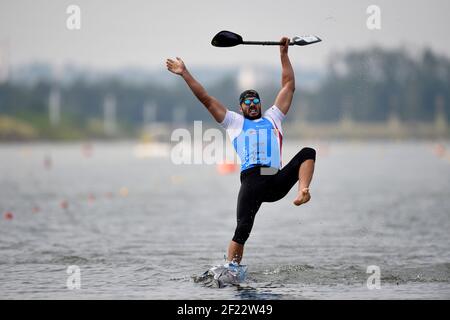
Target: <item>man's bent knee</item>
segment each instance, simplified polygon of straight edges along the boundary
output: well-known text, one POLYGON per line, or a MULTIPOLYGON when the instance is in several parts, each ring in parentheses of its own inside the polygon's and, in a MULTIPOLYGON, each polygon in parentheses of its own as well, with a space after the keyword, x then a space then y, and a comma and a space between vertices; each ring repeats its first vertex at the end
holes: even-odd
POLYGON ((308 147, 303 147, 299 153, 302 155, 302 162, 310 159, 315 161, 316 159, 316 153, 315 149, 308 147))

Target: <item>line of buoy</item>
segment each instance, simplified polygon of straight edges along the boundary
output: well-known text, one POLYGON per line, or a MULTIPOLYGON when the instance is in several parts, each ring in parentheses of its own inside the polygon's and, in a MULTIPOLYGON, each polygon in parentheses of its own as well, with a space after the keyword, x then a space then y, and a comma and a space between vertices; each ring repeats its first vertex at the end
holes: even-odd
MULTIPOLYGON (((59 206, 60 208, 65 210, 69 208, 69 201, 65 199, 64 199, 60 201, 59 206)), ((13 220, 14 216, 14 214, 10 211, 5 211, 2 217, 6 220, 13 220)), ((129 191, 127 187, 123 187, 119 190, 119 194, 120 194, 124 197, 128 196, 129 191)), ((39 206, 36 205, 32 207, 31 212, 34 214, 40 213, 41 209, 39 206)), ((93 203, 96 199, 96 198, 94 194, 89 192, 88 197, 88 202, 93 203)), ((105 195, 106 198, 110 199, 114 196, 113 192, 106 192, 105 195)))
MULTIPOLYGON (((81 147, 81 153, 84 157, 88 158, 92 157, 93 151, 93 145, 90 143, 84 143, 81 147)), ((53 165, 53 160, 51 154, 48 153, 44 155, 42 163, 44 168, 48 170, 52 169, 53 165)), ((65 199, 60 201, 59 206, 62 209, 67 210, 69 207, 69 201, 65 199)), ((5 211, 2 217, 6 220, 13 220, 14 216, 11 211, 5 211)), ((129 194, 129 190, 125 187, 121 187, 118 193, 123 197, 127 197, 129 194)), ((89 193, 87 197, 89 203, 92 203, 97 199, 93 193, 89 193)), ((41 211, 40 207, 36 205, 31 210, 33 214, 35 214, 41 211)), ((104 194, 106 198, 110 199, 114 197, 114 193, 109 191, 104 194)), ((31 150, 26 150, 22 151, 25 156, 29 156, 31 150)))

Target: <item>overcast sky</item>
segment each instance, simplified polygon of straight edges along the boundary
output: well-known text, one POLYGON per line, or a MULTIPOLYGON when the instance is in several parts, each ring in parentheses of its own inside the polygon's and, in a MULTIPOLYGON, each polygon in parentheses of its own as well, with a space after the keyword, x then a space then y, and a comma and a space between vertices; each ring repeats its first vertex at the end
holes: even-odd
POLYGON ((133 66, 151 68, 163 66, 166 57, 181 56, 188 65, 229 65, 250 63, 274 65, 279 63, 278 47, 258 47, 240 46, 232 48, 217 48, 210 45, 211 38, 220 30, 229 30, 241 34, 245 40, 278 40, 284 35, 291 37, 304 34, 314 34, 322 38, 324 42, 306 47, 290 47, 290 53, 293 64, 317 68, 323 67, 331 53, 345 49, 366 47, 375 44, 391 47, 404 45, 418 49, 428 45, 439 53, 450 56, 450 18, 450 0, 400 0, 390 1, 374 0, 370 1, 358 0, 324 0, 320 1, 264 0, 253 1, 233 0, 222 1, 204 0, 193 1, 179 0, 158 1, 148 0, 70 0, 0 0, 0 48, 9 48, 9 62, 13 65, 38 61, 62 64, 69 62, 105 69, 133 66), (81 30, 69 31, 66 26, 67 15, 66 10, 73 3, 81 8, 81 30), (381 10, 381 30, 369 30, 366 25, 367 16, 366 10, 369 5, 378 5, 381 10))

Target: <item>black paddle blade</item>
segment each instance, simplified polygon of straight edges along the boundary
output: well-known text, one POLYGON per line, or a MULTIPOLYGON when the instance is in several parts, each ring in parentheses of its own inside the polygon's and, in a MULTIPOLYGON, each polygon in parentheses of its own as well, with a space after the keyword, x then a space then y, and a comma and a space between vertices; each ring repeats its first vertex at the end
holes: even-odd
POLYGON ((241 36, 235 33, 228 31, 221 31, 215 35, 211 42, 212 45, 218 47, 232 47, 243 43, 243 40, 241 36))

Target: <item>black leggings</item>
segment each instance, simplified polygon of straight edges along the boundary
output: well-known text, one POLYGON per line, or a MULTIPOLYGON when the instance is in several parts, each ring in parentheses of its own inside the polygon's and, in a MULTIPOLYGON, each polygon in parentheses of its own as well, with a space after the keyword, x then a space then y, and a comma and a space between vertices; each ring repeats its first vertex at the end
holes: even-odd
POLYGON ((244 244, 249 236, 254 222, 255 216, 260 207, 263 202, 273 202, 282 199, 290 190, 298 180, 299 169, 301 164, 306 160, 311 159, 315 161, 316 157, 316 153, 314 149, 310 148, 304 148, 296 154, 286 166, 274 173, 268 172, 269 168, 253 167, 242 172, 240 177, 241 185, 238 197, 237 212, 237 225, 233 239, 236 243, 244 244))

